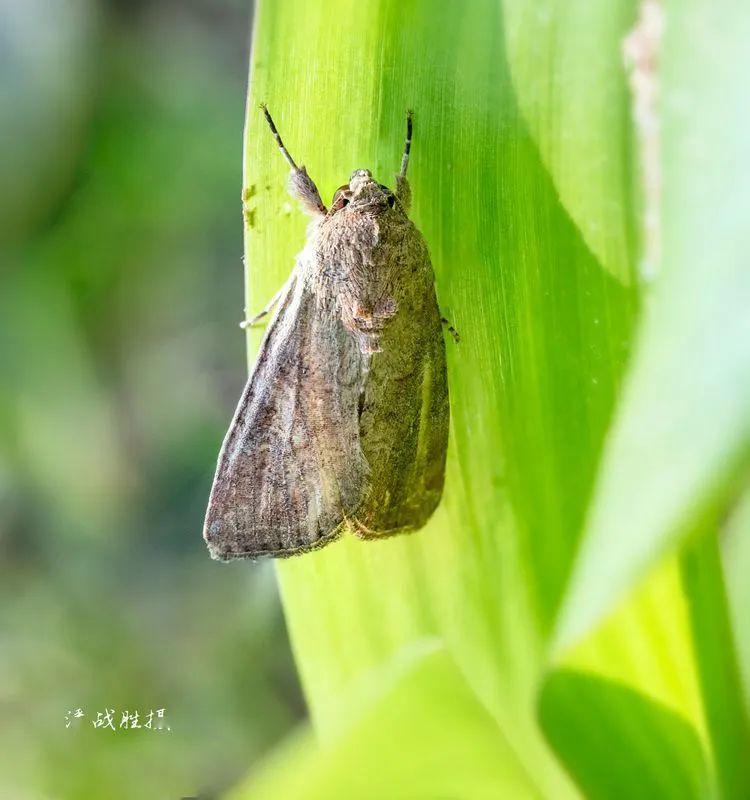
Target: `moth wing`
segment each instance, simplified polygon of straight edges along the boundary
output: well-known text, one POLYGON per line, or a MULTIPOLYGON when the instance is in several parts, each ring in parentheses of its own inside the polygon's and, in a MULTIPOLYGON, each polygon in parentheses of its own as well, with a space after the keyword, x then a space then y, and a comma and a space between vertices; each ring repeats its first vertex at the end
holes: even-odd
POLYGON ((374 538, 417 529, 425 524, 437 506, 442 496, 449 427, 449 403, 444 340, 430 263, 428 259, 423 269, 428 280, 419 285, 383 335, 381 352, 374 355, 366 381, 360 421, 361 448, 371 468, 369 492, 350 525, 361 538, 374 538))
POLYGON ((204 526, 204 536, 212 556, 223 561, 241 557, 285 556, 322 546, 337 536, 345 516, 359 505, 367 483, 367 466, 359 447, 358 404, 362 358, 338 319, 320 312, 314 295, 307 289, 298 264, 267 331, 255 365, 221 449, 204 526))

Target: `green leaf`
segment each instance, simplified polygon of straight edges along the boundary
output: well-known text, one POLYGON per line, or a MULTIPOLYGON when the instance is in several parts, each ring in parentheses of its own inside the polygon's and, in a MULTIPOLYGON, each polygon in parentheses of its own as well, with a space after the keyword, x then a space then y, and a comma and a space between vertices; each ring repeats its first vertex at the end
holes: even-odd
POLYGON ((750 206, 750 156, 746 134, 750 118, 743 82, 737 78, 750 69, 750 10, 745 3, 728 0, 712 3, 689 0, 667 4, 667 26, 662 58, 663 188, 662 229, 663 266, 645 313, 624 395, 606 450, 585 537, 558 633, 560 647, 576 640, 685 533, 732 480, 739 458, 747 448, 750 429, 750 230, 746 220, 750 206))
POLYGON ((356 721, 341 732, 331 744, 318 749, 310 735, 301 736, 284 747, 257 777, 230 794, 229 800, 277 800, 327 800, 349 798, 360 800, 433 800, 437 798, 530 798, 540 796, 531 779, 523 770, 513 750, 502 737, 495 722, 478 701, 446 652, 433 648, 433 652, 421 653, 403 663, 398 675, 390 675, 378 683, 388 685, 376 702, 367 704, 356 721))
POLYGON ((707 739, 698 677, 695 665, 690 616, 678 559, 674 558, 665 561, 622 601, 597 629, 564 654, 564 661, 556 667, 595 674, 629 687, 672 711, 693 724, 702 740, 707 739))
MULTIPOLYGON (((413 217, 430 246, 441 307, 462 334, 460 346, 447 340, 452 421, 445 497, 433 520, 420 532, 373 543, 347 537, 319 551, 279 564, 278 571, 291 639, 315 729, 324 747, 337 747, 341 731, 356 723, 349 698, 363 682, 377 684, 402 650, 427 637, 437 637, 497 725, 501 741, 509 742, 542 796, 561 800, 578 794, 542 735, 536 716, 538 686, 547 668, 548 641, 576 555, 602 447, 629 352, 638 287, 628 283, 621 264, 630 264, 630 199, 624 188, 592 188, 571 196, 575 160, 602 153, 601 182, 632 173, 622 124, 628 113, 615 33, 625 24, 628 9, 619 6, 616 24, 597 16, 604 28, 598 45, 594 27, 587 28, 587 53, 601 46, 608 69, 592 74, 590 87, 574 48, 580 34, 558 16, 559 35, 546 38, 548 48, 559 47, 576 79, 565 85, 566 101, 621 104, 594 124, 595 136, 556 151, 558 111, 533 118, 526 96, 545 96, 533 70, 520 64, 522 49, 516 28, 508 66, 503 11, 495 0, 439 6, 429 0, 380 0, 376 2, 279 0, 260 4, 256 20, 246 136, 244 201, 249 314, 263 306, 285 279, 304 240, 305 221, 285 196, 286 167, 256 106, 267 101, 292 156, 307 167, 326 201, 355 167, 368 167, 386 184, 398 167, 406 107, 416 111, 410 175, 414 196, 413 217), (600 204, 615 203, 613 214, 601 213, 600 204)), ((679 580, 660 581, 647 602, 630 603, 620 622, 610 628, 596 665, 605 675, 628 663, 645 697, 658 699, 702 733, 688 625, 674 623, 674 609, 685 610, 679 580), (665 630, 669 645, 656 646, 665 630)), ((390 721, 391 729, 414 724, 406 713, 390 721)), ((251 331, 251 353, 261 336, 251 331)), ((355 766, 367 753, 350 754, 355 766)))
POLYGON ((572 562, 601 443, 626 355, 635 296, 596 261, 564 207, 518 110, 504 54, 503 18, 494 0, 437 9, 430 0, 385 0, 375 3, 286 1, 260 4, 256 25, 245 159, 246 253, 250 314, 262 306, 284 280, 304 239, 305 220, 290 205, 284 191, 286 169, 256 105, 267 101, 292 156, 307 166, 326 200, 355 167, 369 166, 380 180, 390 183, 399 163, 406 108, 416 111, 411 167, 415 219, 430 246, 442 309, 462 334, 460 346, 447 341, 452 407, 452 434, 444 502, 432 522, 419 533, 373 544, 347 539, 278 567, 293 646, 316 727, 325 734, 342 690, 364 672, 386 663, 399 648, 420 636, 439 635, 491 712, 517 737, 519 749, 553 796, 565 797, 565 780, 547 752, 533 718, 536 684, 544 663, 545 643, 572 562), (337 44, 331 48, 330 19, 336 18, 337 44))
POLYGON ((722 561, 725 575, 732 629, 736 640, 738 663, 744 689, 745 707, 750 707, 750 613, 750 582, 747 577, 750 573, 750 493, 746 489, 740 503, 729 521, 722 543, 722 561))
POLYGON ((750 729, 735 651, 717 539, 711 532, 688 547, 682 559, 682 577, 689 608, 706 721, 712 750, 717 783, 724 798, 750 797, 750 729))
POLYGON ((621 50, 622 39, 634 21, 634 0, 611 0, 605 3, 592 3, 585 0, 503 0, 509 66, 519 106, 562 201, 591 250, 603 266, 624 283, 633 280, 636 236, 632 210, 634 175, 627 90, 621 50))
POLYGON ((540 719, 546 735, 589 800, 639 800, 649 798, 684 800, 707 797, 708 778, 705 760, 699 741, 692 727, 681 717, 624 685, 586 673, 559 669, 545 682, 540 699, 540 719))

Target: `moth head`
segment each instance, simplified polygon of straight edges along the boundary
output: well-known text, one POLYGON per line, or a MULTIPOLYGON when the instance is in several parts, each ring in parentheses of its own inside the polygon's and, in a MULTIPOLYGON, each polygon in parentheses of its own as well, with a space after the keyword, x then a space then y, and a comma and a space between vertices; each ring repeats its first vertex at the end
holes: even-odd
POLYGON ((337 189, 334 195, 329 214, 333 214, 345 209, 382 213, 397 206, 397 200, 395 194, 390 189, 374 180, 370 171, 365 169, 358 169, 353 172, 348 184, 343 185, 337 189))

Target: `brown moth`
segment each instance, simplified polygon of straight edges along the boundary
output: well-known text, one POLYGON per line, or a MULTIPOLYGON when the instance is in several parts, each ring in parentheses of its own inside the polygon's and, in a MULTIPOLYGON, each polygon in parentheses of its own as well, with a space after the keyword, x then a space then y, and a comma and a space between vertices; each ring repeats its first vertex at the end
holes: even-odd
POLYGON ((395 193, 374 180, 369 170, 359 169, 336 192, 328 210, 304 166, 297 166, 287 151, 265 106, 265 118, 291 169, 289 190, 314 219, 305 245, 285 286, 250 325, 278 306, 262 341, 257 360, 221 449, 204 526, 204 538, 214 559, 269 556, 285 557, 322 547, 347 530, 364 539, 376 539, 422 527, 438 504, 442 494, 449 423, 449 401, 441 317, 435 292, 433 271, 424 239, 409 219, 410 191, 406 178, 412 131, 411 112, 407 118, 407 136, 395 193))

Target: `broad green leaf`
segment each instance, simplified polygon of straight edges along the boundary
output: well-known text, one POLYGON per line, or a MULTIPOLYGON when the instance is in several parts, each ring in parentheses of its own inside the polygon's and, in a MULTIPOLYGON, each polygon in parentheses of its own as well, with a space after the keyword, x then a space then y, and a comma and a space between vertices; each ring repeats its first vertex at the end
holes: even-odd
POLYGON ((683 800, 706 797, 709 785, 706 763, 699 741, 693 729, 680 716, 624 685, 583 672, 561 670, 554 673, 544 685, 540 699, 540 719, 546 734, 588 800, 639 800, 649 798, 683 800))
POLYGON ((615 607, 598 628, 566 652, 558 668, 595 674, 628 687, 685 719, 693 724, 702 741, 707 741, 698 678, 695 665, 690 616, 679 560, 675 558, 664 562, 615 607))
POLYGON ((633 22, 635 0, 613 0, 593 3, 588 0, 503 0, 509 66, 520 109, 562 201, 588 245, 601 264, 622 282, 631 282, 636 258, 633 216, 634 164, 630 130, 627 90, 622 55, 622 39, 633 22))
POLYGON ((484 798, 534 798, 540 796, 531 777, 524 772, 511 746, 503 739, 494 720, 482 706, 446 653, 438 649, 407 661, 396 676, 390 675, 380 682, 386 686, 378 700, 361 710, 357 719, 326 746, 318 747, 310 735, 301 735, 281 749, 259 775, 230 794, 230 800, 277 800, 329 800, 349 798, 360 800, 433 800, 439 797, 473 800, 484 798))
POLYGON ((266 100, 293 156, 307 167, 327 200, 354 167, 369 166, 380 180, 390 182, 399 162, 406 107, 416 111, 410 172, 414 195, 414 216, 431 249, 442 308, 461 333, 461 345, 447 341, 453 418, 445 501, 433 521, 419 533, 373 544, 348 539, 280 566, 279 573, 293 646, 316 726, 326 732, 342 689, 416 637, 441 635, 470 683, 501 723, 514 732, 520 750, 553 796, 565 797, 565 780, 548 755, 532 717, 536 685, 544 661, 545 643, 573 557, 601 443, 626 355, 636 297, 596 261, 564 207, 518 111, 504 56, 504 31, 500 6, 487 0, 437 9, 430 0, 308 3, 286 0, 260 4, 255 34, 245 162, 248 284, 251 311, 262 306, 286 277, 303 242, 305 221, 290 205, 284 191, 286 168, 256 106, 266 100), (330 18, 336 18, 337 45, 330 47, 330 18))
MULTIPOLYGON (((280 0, 260 3, 256 16, 246 139, 244 200, 249 314, 263 306, 285 279, 304 240, 305 221, 285 196, 286 167, 256 106, 267 101, 291 154, 308 168, 326 201, 355 167, 368 167, 386 184, 398 167, 406 107, 416 111, 411 167, 415 220, 430 245, 442 309, 462 334, 460 346, 447 340, 452 420, 445 499, 429 526, 415 534, 367 544, 348 536, 324 549, 278 565, 278 571, 292 643, 315 729, 324 746, 334 746, 341 731, 353 722, 348 698, 362 682, 385 674, 399 652, 425 637, 438 637, 518 758, 542 796, 563 800, 577 793, 541 734, 535 714, 538 687, 546 666, 548 640, 577 549, 602 445, 626 360, 637 302, 636 287, 614 277, 613 260, 604 267, 565 196, 517 104, 524 78, 507 67, 502 6, 489 0, 439 6, 429 0, 378 0, 373 2, 280 0), (331 19, 335 19, 336 45, 331 46, 331 19)), ((686 625, 672 630, 675 649, 661 649, 640 665, 638 685, 701 729, 686 625)), ((683 602, 678 581, 660 584, 661 611, 636 603, 609 635, 610 648, 598 658, 601 671, 614 670, 625 654, 636 663, 669 624, 669 613, 683 602)), ((625 241, 629 210, 623 193, 602 247, 625 241)), ((600 139, 620 136, 627 108, 622 107, 597 128, 600 139)), ((599 140, 599 152, 608 152, 606 174, 627 174, 629 160, 613 165, 614 152, 599 140)), ((537 135, 554 136, 553 122, 537 123, 537 135)), ((250 332, 251 353, 261 337, 250 332)), ((580 209, 598 201, 586 194, 580 209)))
POLYGON ((744 690, 745 707, 750 709, 750 613, 750 582, 747 577, 750 573, 750 493, 746 490, 739 505, 727 525, 727 530, 722 543, 722 558, 726 581, 732 627, 736 642, 739 667, 744 690))
MULTIPOLYGON (((548 683, 572 669, 606 678, 637 692, 638 696, 678 716, 684 725, 692 722, 693 732, 710 755, 708 763, 712 792, 721 797, 744 797, 750 794, 750 775, 748 721, 737 664, 716 540, 711 532, 690 545, 680 558, 667 561, 620 604, 595 631, 565 653, 564 666, 551 674, 548 683)), ((574 725, 582 710, 558 701, 548 697, 546 713, 554 716, 557 726, 574 725)), ((609 740, 607 722, 601 719, 601 735, 609 740)), ((657 754, 664 743, 654 741, 652 752, 657 754)), ((585 714, 598 714, 593 706, 585 714)))
POLYGON ((716 781, 723 798, 750 797, 750 729, 735 651, 717 539, 712 531, 688 547, 682 559, 682 578, 688 603, 706 720, 713 756, 716 781))
POLYGON ((622 594, 683 534, 687 533, 732 477, 739 457, 746 451, 750 429, 750 228, 746 222, 750 203, 750 156, 746 134, 750 117, 743 81, 737 78, 750 68, 750 7, 735 0, 689 0, 667 4, 662 60, 662 150, 663 172, 662 236, 663 266, 645 311, 632 366, 604 457, 585 536, 558 633, 560 647, 580 638, 622 594))

